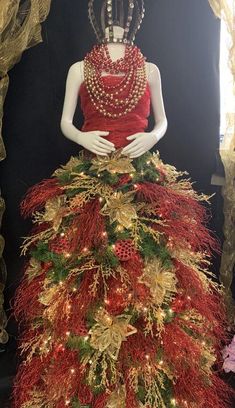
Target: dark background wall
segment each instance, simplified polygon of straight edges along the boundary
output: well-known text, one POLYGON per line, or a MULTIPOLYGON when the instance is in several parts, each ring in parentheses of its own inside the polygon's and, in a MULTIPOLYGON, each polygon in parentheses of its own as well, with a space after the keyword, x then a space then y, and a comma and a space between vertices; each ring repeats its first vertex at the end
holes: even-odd
MULTIPOLYGON (((1 165, 1 181, 2 194, 6 201, 7 209, 4 218, 3 231, 6 241, 5 257, 8 269, 8 279, 5 293, 6 299, 6 307, 9 315, 9 302, 20 279, 22 262, 19 256, 19 248, 22 241, 20 237, 27 235, 30 223, 20 219, 19 204, 28 187, 49 176, 55 168, 69 159, 70 155, 78 153, 78 146, 65 139, 60 130, 59 125, 63 102, 66 75, 69 67, 74 62, 82 59, 96 41, 87 18, 87 0, 53 0, 49 17, 43 26, 43 43, 25 52, 21 61, 10 73, 10 86, 6 101, 3 132, 7 150, 7 158, 1 165)), ((216 191, 210 184, 211 176, 215 169, 215 156, 219 142, 219 42, 220 28, 219 21, 215 19, 207 0, 146 0, 146 16, 136 42, 149 61, 156 63, 161 70, 163 93, 169 125, 166 135, 158 145, 163 160, 189 172, 197 190, 209 194, 216 191)), ((10 341, 0 354, 0 364, 2 371, 0 382, 0 402, 5 394, 3 390, 15 369, 15 344, 16 330, 14 321, 10 318, 8 327, 10 341)), ((212 205, 213 219, 210 227, 221 237, 222 213, 220 195, 218 191, 212 205)), ((76 119, 77 126, 81 125, 82 117, 78 108, 76 119)), ((214 263, 217 270, 219 260, 214 263)))

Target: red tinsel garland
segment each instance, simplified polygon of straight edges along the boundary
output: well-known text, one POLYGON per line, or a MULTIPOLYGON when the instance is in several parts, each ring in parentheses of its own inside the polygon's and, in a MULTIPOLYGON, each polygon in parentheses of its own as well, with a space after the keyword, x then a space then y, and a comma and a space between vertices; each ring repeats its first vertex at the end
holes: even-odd
POLYGON ((187 247, 193 250, 205 251, 209 253, 213 250, 219 251, 218 241, 211 235, 211 233, 203 224, 207 222, 209 217, 204 207, 194 198, 188 195, 179 193, 167 187, 154 183, 146 182, 137 184, 137 198, 141 201, 153 204, 156 210, 156 216, 165 221, 166 225, 153 224, 153 227, 159 231, 165 233, 166 236, 171 239, 171 246, 184 249, 187 247))
POLYGON ((52 198, 63 194, 63 189, 59 185, 58 181, 55 177, 51 179, 46 179, 35 185, 30 188, 27 193, 24 199, 21 203, 21 214, 26 218, 30 216, 37 210, 37 211, 43 208, 47 200, 52 198))

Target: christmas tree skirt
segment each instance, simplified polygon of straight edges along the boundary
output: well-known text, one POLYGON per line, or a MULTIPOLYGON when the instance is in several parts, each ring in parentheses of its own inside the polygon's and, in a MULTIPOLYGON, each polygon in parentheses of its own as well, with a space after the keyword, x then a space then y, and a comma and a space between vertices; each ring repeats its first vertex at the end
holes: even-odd
POLYGON ((59 169, 48 179, 31 188, 21 204, 22 215, 32 218, 34 224, 31 235, 23 240, 22 253, 27 256, 23 277, 14 299, 14 314, 20 325, 19 348, 23 361, 19 368, 14 385, 14 408, 171 408, 229 408, 229 389, 219 377, 222 347, 226 341, 226 322, 223 292, 210 271, 211 252, 218 249, 218 243, 206 226, 209 211, 201 202, 210 198, 196 193, 185 173, 178 172, 173 166, 163 164, 158 154, 147 153, 137 159, 131 160, 118 151, 107 157, 91 157, 83 151, 59 169))

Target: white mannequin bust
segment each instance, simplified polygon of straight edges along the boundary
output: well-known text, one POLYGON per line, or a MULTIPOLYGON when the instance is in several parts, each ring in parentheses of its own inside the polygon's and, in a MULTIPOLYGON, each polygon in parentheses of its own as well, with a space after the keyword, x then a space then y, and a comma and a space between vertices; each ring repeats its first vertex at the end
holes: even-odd
MULTIPOLYGON (((84 66, 84 61, 79 61, 72 65, 69 70, 66 82, 66 89, 62 116, 61 121, 61 129, 64 135, 69 139, 82 146, 86 149, 98 155, 106 155, 116 150, 113 143, 104 138, 110 133, 101 130, 103 129, 98 129, 94 131, 84 132, 76 128, 73 124, 73 120, 78 100, 78 95, 81 84, 84 82, 84 74, 83 70, 84 66)), ((156 65, 152 63, 146 62, 146 67, 147 79, 149 84, 153 111, 155 123, 153 130, 150 132, 139 133, 126 137, 131 142, 121 151, 126 155, 132 158, 139 157, 154 146, 165 134, 167 129, 167 120, 164 105, 162 92, 160 71, 156 65)), ((125 44, 112 42, 114 43, 108 43, 108 49, 112 60, 115 61, 125 55, 125 44)), ((114 26, 114 38, 122 38, 124 33, 124 29, 118 26, 114 26)), ((105 34, 108 38, 109 32, 107 28, 105 34)), ((103 75, 107 74, 103 71, 103 75)))

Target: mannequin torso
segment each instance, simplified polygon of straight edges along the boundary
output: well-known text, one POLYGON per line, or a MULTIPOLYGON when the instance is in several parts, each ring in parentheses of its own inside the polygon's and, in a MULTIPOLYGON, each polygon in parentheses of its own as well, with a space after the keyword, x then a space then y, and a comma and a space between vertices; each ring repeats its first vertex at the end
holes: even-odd
MULTIPOLYGON (((106 155, 116 150, 113 143, 104 138, 109 134, 101 129, 89 132, 82 132, 73 125, 73 119, 77 104, 79 91, 82 83, 84 82, 84 61, 79 61, 72 65, 69 70, 66 83, 66 90, 62 117, 61 120, 61 128, 64 135, 69 139, 81 145, 86 149, 98 155, 106 155)), ((155 122, 154 129, 150 132, 139 133, 126 137, 131 141, 129 145, 123 148, 123 154, 128 155, 133 158, 140 156, 150 149, 165 135, 167 128, 167 120, 164 107, 161 84, 161 77, 158 67, 152 63, 146 62, 146 68, 147 80, 149 85, 152 105, 155 122)), ((116 61, 125 55, 125 45, 118 43, 111 43, 107 45, 112 61, 116 61)), ((107 72, 102 72, 102 76, 106 76, 107 72)))

